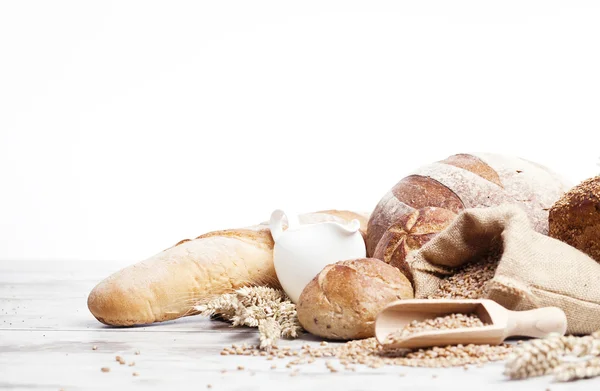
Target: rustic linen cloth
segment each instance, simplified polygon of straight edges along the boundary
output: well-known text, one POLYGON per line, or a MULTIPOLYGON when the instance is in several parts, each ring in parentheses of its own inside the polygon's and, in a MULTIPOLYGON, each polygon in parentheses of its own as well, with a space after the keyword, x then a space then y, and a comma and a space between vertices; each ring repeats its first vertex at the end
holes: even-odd
POLYGON ((600 264, 582 252, 560 241, 534 231, 526 215, 519 207, 512 205, 502 205, 498 207, 469 209, 460 213, 451 224, 420 249, 409 254, 407 260, 415 288, 415 298, 425 298, 435 292, 443 278, 453 274, 456 268, 482 258, 499 240, 502 246, 499 263, 494 276, 488 283, 486 297, 512 310, 527 310, 556 305, 567 314, 569 334, 589 334, 600 329, 600 264))

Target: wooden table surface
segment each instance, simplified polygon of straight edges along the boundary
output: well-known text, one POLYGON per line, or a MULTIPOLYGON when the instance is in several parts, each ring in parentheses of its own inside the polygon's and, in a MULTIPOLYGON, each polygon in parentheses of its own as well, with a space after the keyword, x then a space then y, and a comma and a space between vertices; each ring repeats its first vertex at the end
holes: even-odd
MULTIPOLYGON (((300 366, 298 375, 290 376, 292 369, 285 368, 286 360, 268 361, 263 357, 223 356, 219 354, 223 347, 235 343, 255 344, 258 338, 254 329, 236 328, 197 316, 145 327, 120 329, 103 326, 92 317, 86 306, 87 295, 97 282, 125 265, 117 262, 80 262, 38 261, 22 262, 0 261, 0 389, 29 390, 153 390, 157 389, 266 390, 307 390, 311 389, 366 390, 398 389, 413 390, 557 390, 600 390, 600 378, 565 384, 555 383, 548 377, 521 381, 509 381, 502 375, 503 363, 493 363, 481 368, 428 369, 422 368, 386 367, 375 369, 361 367, 355 372, 328 372, 324 359, 309 365, 300 366), (128 362, 135 361, 135 366, 121 365, 114 359, 118 354, 128 362), (109 373, 101 372, 101 367, 110 367, 109 373), (244 366, 245 370, 237 370, 238 365, 244 366), (270 369, 275 362, 277 369, 270 369)), ((282 342, 282 346, 295 346, 306 343, 318 344, 318 339, 305 336, 299 340, 282 342)))

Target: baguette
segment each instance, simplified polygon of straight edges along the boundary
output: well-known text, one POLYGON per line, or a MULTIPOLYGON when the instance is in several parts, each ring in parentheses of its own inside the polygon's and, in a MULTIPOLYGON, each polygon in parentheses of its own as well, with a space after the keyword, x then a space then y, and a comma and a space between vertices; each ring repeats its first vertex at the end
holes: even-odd
MULTIPOLYGON (((267 223, 244 228, 210 232, 191 240, 186 239, 144 261, 129 266, 111 275, 99 283, 89 294, 87 303, 90 311, 97 320, 105 324, 115 326, 131 326, 166 321, 196 314, 194 306, 211 297, 250 285, 264 285, 280 289, 273 263, 273 241, 267 223)), ((365 239, 368 215, 349 211, 328 210, 299 216, 300 223, 314 223, 328 221, 347 222, 357 218, 361 224, 361 232, 365 239)))

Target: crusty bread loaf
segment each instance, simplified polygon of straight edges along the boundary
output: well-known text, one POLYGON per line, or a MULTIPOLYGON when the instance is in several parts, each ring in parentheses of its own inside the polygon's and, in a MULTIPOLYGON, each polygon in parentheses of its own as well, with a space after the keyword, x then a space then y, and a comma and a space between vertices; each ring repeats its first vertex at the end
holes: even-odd
MULTIPOLYGON (((88 296, 88 308, 99 321, 108 325, 125 326, 146 324, 174 319, 197 313, 192 309, 199 301, 213 295, 221 294, 246 285, 263 285, 279 287, 273 264, 273 241, 267 225, 263 224, 245 228, 211 232, 192 240, 184 240, 148 259, 120 270, 99 283, 88 296)), ((300 223, 314 223, 326 221, 347 222, 355 218, 361 222, 361 232, 365 235, 368 215, 345 211, 328 210, 299 216, 300 223)))
POLYGON ((397 269, 377 259, 360 259, 343 261, 326 266, 305 288, 300 297, 297 308, 299 322, 307 331, 318 336, 331 339, 343 340, 367 338, 374 336, 374 324, 376 316, 384 306, 393 301, 413 298, 413 288, 407 278, 397 269))
POLYGON ((588 179, 577 185, 564 194, 553 206, 550 210, 549 215, 549 235, 574 247, 585 253, 600 263, 600 176, 588 179))
POLYGON ((548 231, 548 210, 570 186, 563 178, 543 166, 517 157, 485 153, 476 154, 457 154, 438 162, 420 167, 395 185, 380 201, 371 215, 368 225, 367 244, 368 255, 385 261, 402 269, 407 267, 404 262, 407 253, 420 247, 448 225, 458 213, 467 208, 489 207, 506 203, 519 205, 526 212, 535 230, 546 235, 548 231))

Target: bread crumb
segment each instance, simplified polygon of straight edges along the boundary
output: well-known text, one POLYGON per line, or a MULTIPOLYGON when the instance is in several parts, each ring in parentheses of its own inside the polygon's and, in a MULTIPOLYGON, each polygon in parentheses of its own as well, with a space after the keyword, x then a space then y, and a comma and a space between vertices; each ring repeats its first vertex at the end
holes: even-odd
POLYGON ((271 369, 276 369, 277 368, 277 364, 276 366, 275 364, 271 366, 271 369))
POLYGON ((212 385, 211 384, 207 384, 207 388, 210 388, 208 389, 212 388, 212 385))
POLYGON ((138 350, 136 350, 135 353, 135 355, 140 355, 140 351, 138 350))
POLYGON ((97 346, 95 344, 92 348, 92 350, 97 350, 97 346))
POLYGON ((134 363, 133 361, 129 363, 128 366, 130 366, 130 367, 135 365, 135 361, 134 363))
POLYGON ((244 370, 245 368, 245 367, 240 365, 240 366, 237 367, 238 370, 244 370))
POLYGON ((139 376, 139 373, 138 372, 134 372, 133 371, 132 376, 139 376))
POLYGON ((110 370, 110 368, 106 367, 102 367, 101 370, 103 372, 109 372, 110 370))

